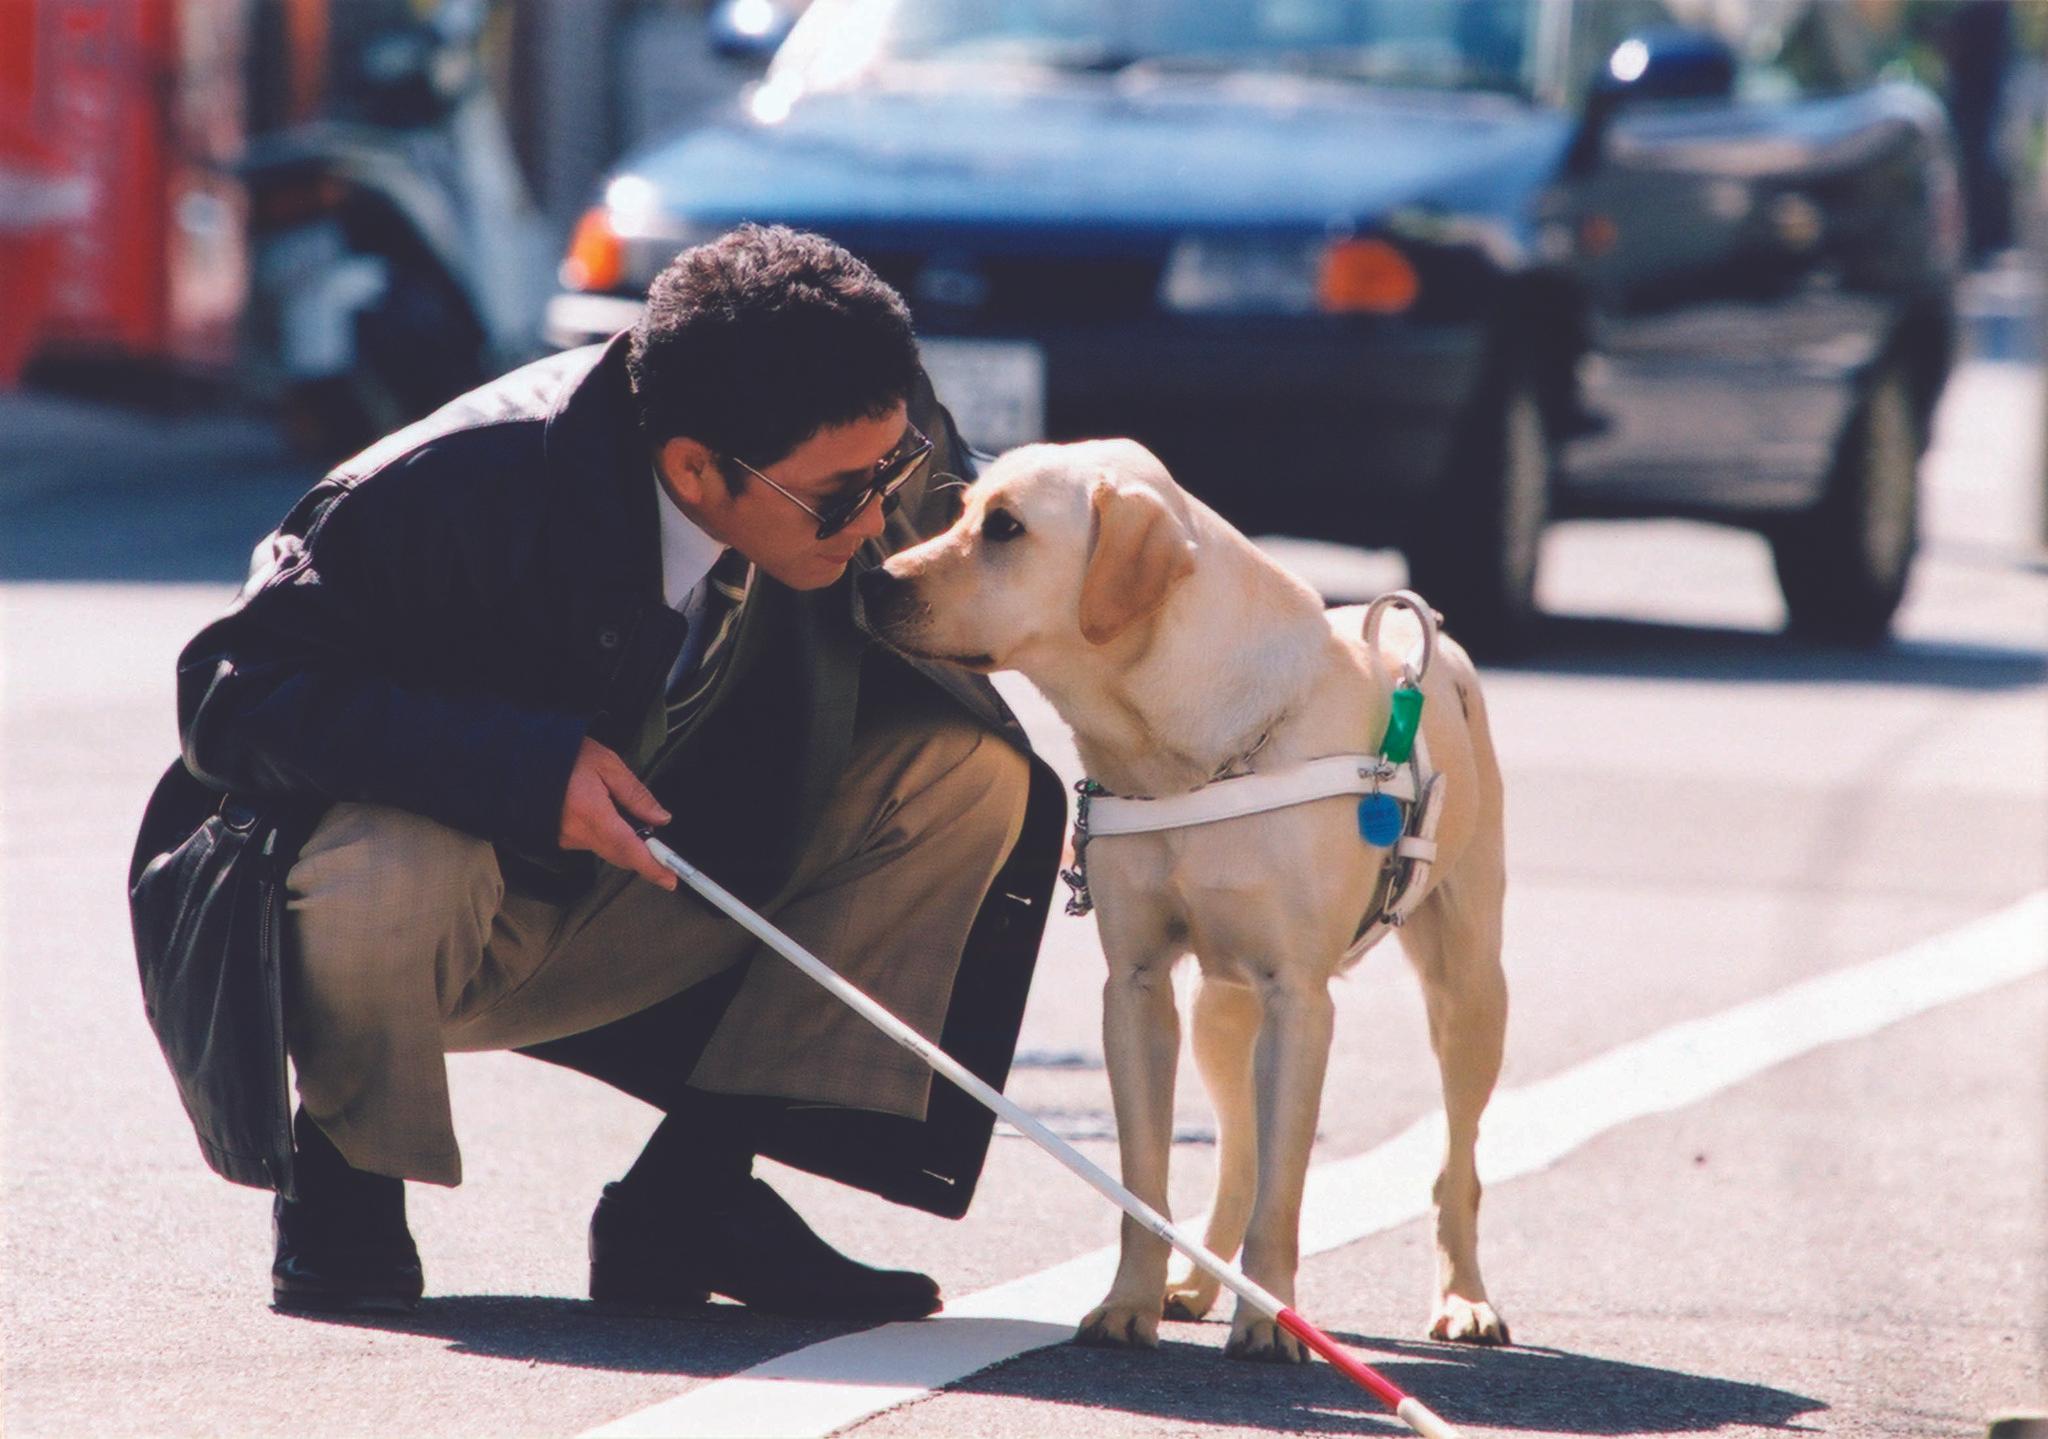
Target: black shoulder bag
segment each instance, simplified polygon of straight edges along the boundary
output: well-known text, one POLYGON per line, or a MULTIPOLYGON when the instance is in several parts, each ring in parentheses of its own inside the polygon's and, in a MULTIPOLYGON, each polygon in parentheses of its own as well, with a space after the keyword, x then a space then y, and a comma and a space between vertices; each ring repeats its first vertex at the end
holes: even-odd
POLYGON ((157 785, 145 813, 129 875, 130 910, 146 1014, 163 1050, 208 1165, 228 1180, 292 1195, 292 1149, 284 1016, 285 877, 311 827, 304 815, 267 810, 207 788, 175 761, 157 785))

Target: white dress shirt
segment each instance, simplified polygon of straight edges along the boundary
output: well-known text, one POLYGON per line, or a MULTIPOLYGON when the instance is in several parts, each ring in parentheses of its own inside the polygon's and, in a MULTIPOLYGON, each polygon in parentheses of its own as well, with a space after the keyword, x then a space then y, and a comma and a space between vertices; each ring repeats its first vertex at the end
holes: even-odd
POLYGON ((683 512, 658 474, 653 477, 657 489, 664 599, 669 606, 688 616, 701 607, 705 579, 725 547, 693 523, 683 512))
POLYGON ((682 511, 657 473, 654 477, 658 498, 663 593, 666 604, 684 615, 691 629, 670 676, 670 682, 692 667, 703 646, 698 623, 704 609, 709 573, 725 547, 693 523, 682 511))

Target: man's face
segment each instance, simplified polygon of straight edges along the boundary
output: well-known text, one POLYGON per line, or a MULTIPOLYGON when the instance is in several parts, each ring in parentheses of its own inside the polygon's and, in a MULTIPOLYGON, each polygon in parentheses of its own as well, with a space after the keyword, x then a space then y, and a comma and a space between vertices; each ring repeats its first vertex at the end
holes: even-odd
MULTIPOLYGON (((657 467, 672 497, 687 516, 713 538, 743 553, 768 575, 796 590, 820 589, 838 581, 857 549, 884 531, 883 505, 872 502, 842 530, 822 540, 816 538, 819 519, 770 485, 750 476, 740 495, 733 496, 717 468, 717 456, 695 440, 677 436, 661 446, 657 467)), ((820 430, 779 461, 760 471, 813 509, 819 509, 868 485, 878 464, 902 440, 908 419, 901 403, 882 417, 820 430)))

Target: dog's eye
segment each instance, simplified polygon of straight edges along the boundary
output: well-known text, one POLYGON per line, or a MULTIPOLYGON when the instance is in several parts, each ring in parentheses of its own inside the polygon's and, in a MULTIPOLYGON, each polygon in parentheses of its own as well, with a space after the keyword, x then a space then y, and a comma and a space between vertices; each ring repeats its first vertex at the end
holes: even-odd
POLYGON ((997 543, 1009 541, 1024 533, 1024 526, 1015 516, 1006 510, 997 509, 989 511, 984 520, 982 530, 984 538, 997 543))

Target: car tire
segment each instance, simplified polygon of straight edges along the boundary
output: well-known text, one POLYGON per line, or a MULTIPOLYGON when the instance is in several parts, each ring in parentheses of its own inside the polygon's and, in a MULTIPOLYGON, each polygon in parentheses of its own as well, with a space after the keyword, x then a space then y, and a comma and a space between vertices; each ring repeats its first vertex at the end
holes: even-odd
POLYGON ((1809 510, 1773 528, 1768 535, 1792 633, 1829 642, 1869 645, 1883 641, 1904 594, 1918 540, 1918 465, 1924 442, 1912 388, 1902 366, 1889 362, 1873 374, 1836 447, 1822 499, 1809 510))
POLYGON ((1411 585, 1444 615, 1446 629, 1475 652, 1502 658, 1526 648, 1537 613, 1535 592, 1542 537, 1549 519, 1553 456, 1544 416, 1532 385, 1516 375, 1490 384, 1454 437, 1446 467, 1406 550, 1411 585))

